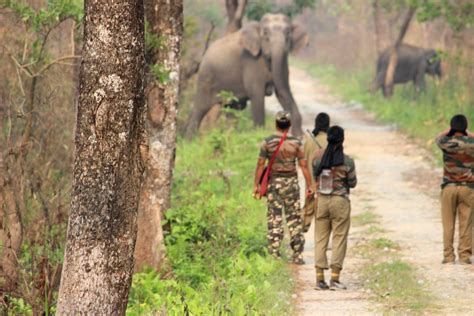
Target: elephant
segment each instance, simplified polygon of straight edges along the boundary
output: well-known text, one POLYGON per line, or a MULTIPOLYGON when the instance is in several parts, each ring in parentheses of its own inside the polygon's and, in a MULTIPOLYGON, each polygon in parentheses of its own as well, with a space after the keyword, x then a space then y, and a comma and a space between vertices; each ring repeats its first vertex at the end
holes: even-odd
MULTIPOLYGON (((397 64, 394 75, 394 84, 405 83, 409 81, 413 81, 416 91, 419 92, 425 89, 425 74, 441 77, 441 63, 435 50, 431 49, 425 49, 406 44, 401 44, 397 51, 397 64)), ((371 87, 371 91, 374 92, 381 88, 385 95, 386 88, 385 85, 385 78, 391 52, 391 47, 380 54, 377 64, 376 76, 371 87)))
POLYGON ((287 16, 280 14, 265 14, 260 21, 253 21, 246 24, 238 31, 227 35, 215 41, 208 49, 204 55, 198 73, 197 90, 192 111, 188 121, 186 136, 189 140, 195 135, 203 118, 212 106, 220 102, 218 94, 223 91, 232 92, 237 100, 229 106, 241 109, 245 107, 248 100, 250 100, 253 120, 255 126, 264 126, 265 120, 265 97, 275 92, 278 100, 284 109, 291 113, 292 121, 292 132, 296 137, 302 134, 301 124, 302 118, 292 94, 289 83, 289 77, 288 56, 290 52, 296 52, 308 44, 308 35, 300 26, 293 24, 287 16))

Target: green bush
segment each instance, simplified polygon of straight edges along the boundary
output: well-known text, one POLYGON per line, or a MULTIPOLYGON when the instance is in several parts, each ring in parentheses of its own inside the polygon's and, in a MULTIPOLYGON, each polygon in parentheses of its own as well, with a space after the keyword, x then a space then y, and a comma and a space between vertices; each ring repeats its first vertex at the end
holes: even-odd
POLYGON ((219 128, 192 142, 180 140, 178 144, 173 191, 173 208, 167 212, 166 217, 172 229, 166 237, 167 256, 172 267, 173 280, 161 280, 159 275, 152 271, 135 274, 127 314, 135 315, 165 312, 171 315, 180 315, 186 312, 196 315, 232 314, 236 315, 255 314, 278 315, 288 313, 292 290, 289 272, 285 263, 271 258, 266 251, 266 208, 263 201, 254 200, 251 195, 254 171, 260 143, 267 134, 267 130, 251 130, 247 112, 231 112, 226 115, 235 117, 224 122, 225 127, 219 128))

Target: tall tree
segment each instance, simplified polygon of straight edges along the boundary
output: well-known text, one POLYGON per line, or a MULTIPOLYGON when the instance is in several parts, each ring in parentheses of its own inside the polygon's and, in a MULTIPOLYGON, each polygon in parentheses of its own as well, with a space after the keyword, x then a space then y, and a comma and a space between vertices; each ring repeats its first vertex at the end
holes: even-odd
POLYGON ((74 178, 66 247, 57 311, 58 315, 94 314, 101 315, 125 314, 133 269, 133 255, 136 238, 136 222, 141 178, 144 166, 140 153, 140 146, 143 135, 144 101, 143 81, 145 64, 144 53, 144 19, 143 2, 134 0, 86 0, 84 4, 85 9, 83 58, 80 70, 79 100, 76 125, 75 146, 74 178))
POLYGON ((416 11, 416 7, 409 7, 409 8, 404 19, 401 27, 400 32, 391 50, 389 61, 387 68, 385 79, 385 83, 384 96, 387 97, 391 97, 393 94, 393 89, 394 85, 393 81, 398 58, 397 52, 400 45, 403 41, 403 39, 407 31, 411 21, 416 11))
POLYGON ((149 148, 146 166, 145 179, 142 190, 138 215, 138 230, 137 245, 135 251, 135 271, 147 266, 160 269, 164 256, 163 232, 161 223, 163 214, 170 206, 171 185, 175 156, 179 84, 181 41, 183 33, 183 0, 145 0, 145 15, 148 22, 151 40, 148 40, 147 59, 149 71, 147 86, 147 131, 149 148), (153 69, 160 69, 161 75, 153 73, 153 69), (153 45, 153 36, 160 45, 153 45))
POLYGON ((374 23, 375 37, 375 42, 378 56, 383 51, 382 38, 382 19, 383 19, 380 5, 379 0, 373 0, 372 4, 373 10, 374 23))
POLYGON ((244 16, 247 3, 247 0, 226 0, 225 2, 227 11, 228 21, 227 29, 226 33, 232 33, 238 31, 242 26, 242 20, 244 16))

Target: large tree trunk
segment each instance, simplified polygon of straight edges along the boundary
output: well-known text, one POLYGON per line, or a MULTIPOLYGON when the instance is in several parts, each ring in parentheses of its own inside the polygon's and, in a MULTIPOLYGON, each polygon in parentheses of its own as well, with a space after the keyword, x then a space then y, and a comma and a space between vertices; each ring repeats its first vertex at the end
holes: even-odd
POLYGON ((399 47, 403 40, 416 9, 415 7, 410 7, 404 20, 398 37, 395 43, 392 48, 390 55, 389 61, 384 82, 385 89, 384 90, 384 97, 390 97, 393 95, 394 83, 393 83, 395 71, 396 69, 398 57, 397 52, 399 47))
POLYGON ((144 93, 143 88, 144 66, 144 35, 143 2, 132 0, 99 1, 95 0, 85 0, 84 40, 83 57, 80 72, 80 87, 75 142, 74 180, 64 263, 59 294, 57 315, 93 314, 98 315, 117 315, 125 313, 133 270, 133 255, 136 237, 136 220, 141 178, 144 167, 140 154, 140 145, 143 134, 144 93))
POLYGON ((247 3, 247 0, 226 0, 226 9, 228 17, 228 22, 226 34, 232 33, 238 31, 242 26, 242 20, 244 16, 247 3))
POLYGON ((181 40, 183 29, 183 5, 182 0, 145 0, 145 13, 152 32, 162 40, 162 47, 152 54, 148 64, 163 63, 164 68, 169 74, 169 81, 164 83, 152 78, 147 84, 147 98, 148 112, 147 129, 149 140, 149 152, 146 169, 146 177, 142 189, 138 218, 138 230, 137 245, 135 251, 135 270, 137 271, 147 266, 159 270, 164 258, 164 247, 161 220, 164 213, 170 206, 171 186, 175 155, 179 84, 181 40))

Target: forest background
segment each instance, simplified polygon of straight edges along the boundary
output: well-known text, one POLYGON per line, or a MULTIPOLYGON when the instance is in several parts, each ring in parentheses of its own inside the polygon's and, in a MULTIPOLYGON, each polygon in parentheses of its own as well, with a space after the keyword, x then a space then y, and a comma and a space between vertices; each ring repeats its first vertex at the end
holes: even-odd
MULTIPOLYGON (((82 2, 61 0, 45 1, 0 1, 0 121, 1 139, 0 174, 2 189, 2 277, 2 308, 11 312, 40 314, 54 312, 62 264, 70 200, 73 158, 73 142, 83 17, 82 2), (4 250, 7 241, 20 250, 13 256, 4 250), (10 285, 4 276, 13 273, 18 281, 10 285)), ((428 147, 433 147, 433 134, 445 128, 450 116, 459 112, 466 113, 474 123, 474 55, 473 4, 469 1, 454 1, 451 7, 444 1, 364 1, 360 0, 314 1, 249 1, 245 19, 257 19, 268 11, 282 11, 306 27, 311 42, 292 62, 296 67, 303 66, 348 101, 354 100, 377 114, 380 119, 394 123, 428 147), (419 6, 415 20, 411 24, 403 42, 440 50, 443 66, 442 81, 429 80, 427 92, 417 96, 411 85, 399 86, 391 99, 368 93, 378 52, 394 43, 407 8, 411 5, 419 6)), ((250 131, 249 112, 232 113, 236 118, 231 124, 220 121, 204 126, 203 136, 193 142, 186 142, 179 136, 173 184, 172 207, 166 214, 165 224, 173 228, 166 232, 166 258, 158 271, 150 269, 135 275, 129 305, 129 314, 167 310, 178 313, 189 310, 200 313, 257 312, 264 310, 277 314, 290 309, 291 279, 287 265, 267 258, 265 250, 265 213, 263 205, 250 199, 251 176, 257 144, 267 131, 250 131)), ((207 45, 225 34, 227 21, 225 2, 216 0, 185 0, 184 5, 184 34, 182 46, 178 135, 183 132, 195 92, 195 72, 207 45)), ((165 83, 169 75, 158 63, 150 68, 150 73, 165 83)), ((148 36, 147 45, 158 45, 155 38, 148 36)))

